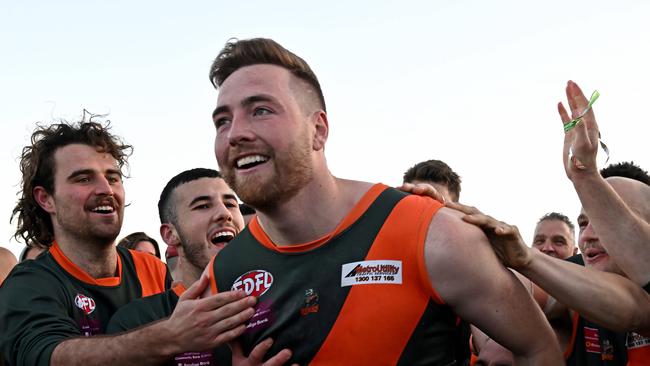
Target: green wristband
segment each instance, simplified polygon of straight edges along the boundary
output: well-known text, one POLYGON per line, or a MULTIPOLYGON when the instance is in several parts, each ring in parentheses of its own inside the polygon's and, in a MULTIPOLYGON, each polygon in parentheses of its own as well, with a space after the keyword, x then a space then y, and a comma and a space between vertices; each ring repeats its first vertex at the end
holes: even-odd
POLYGON ((596 89, 592 94, 589 101, 587 106, 583 112, 577 117, 568 122, 569 123, 564 124, 564 133, 568 132, 574 128, 582 119, 585 114, 592 108, 592 106, 598 98, 599 98, 600 94, 596 89))

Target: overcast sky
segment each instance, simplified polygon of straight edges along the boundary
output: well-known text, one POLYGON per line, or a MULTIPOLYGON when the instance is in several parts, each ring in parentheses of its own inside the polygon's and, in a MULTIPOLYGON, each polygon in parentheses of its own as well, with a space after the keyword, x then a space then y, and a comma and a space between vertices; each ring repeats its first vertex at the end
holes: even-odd
POLYGON ((559 210, 575 220, 581 207, 561 164, 563 130, 554 105, 564 97, 564 86, 569 78, 579 83, 587 94, 597 88, 602 95, 594 107, 603 137, 611 152, 610 162, 632 160, 649 169, 647 100, 650 81, 650 3, 646 1, 394 1, 232 1, 4 1, 0 3, 0 165, 3 176, 0 186, 0 243, 18 254, 23 244, 10 239, 16 227, 8 223, 19 186, 18 157, 37 122, 79 118, 83 109, 100 114, 109 113, 114 131, 135 147, 130 163, 131 177, 125 183, 128 203, 121 237, 139 230, 159 238, 156 202, 164 184, 179 171, 196 167, 217 168, 213 150, 214 129, 210 117, 218 96, 207 78, 210 63, 228 38, 271 37, 307 60, 319 77, 328 106, 331 133, 325 154, 335 176, 398 185, 405 170, 419 161, 434 158, 447 162, 463 179, 461 201, 518 226, 527 241, 531 240, 535 222, 546 212, 559 210))

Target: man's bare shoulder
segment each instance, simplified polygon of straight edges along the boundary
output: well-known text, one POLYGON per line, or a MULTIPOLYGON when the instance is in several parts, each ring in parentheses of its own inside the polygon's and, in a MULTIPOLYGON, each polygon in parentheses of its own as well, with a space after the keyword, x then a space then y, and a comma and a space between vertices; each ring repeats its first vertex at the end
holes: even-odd
POLYGON ((445 207, 441 207, 433 217, 429 226, 429 231, 427 235, 427 245, 431 245, 456 248, 454 249, 459 249, 458 246, 477 245, 476 242, 487 242, 487 238, 481 229, 462 220, 462 218, 465 214, 459 211, 445 207))
POLYGON ((462 218, 464 214, 458 211, 443 206, 431 220, 425 246, 425 259, 431 282, 443 299, 451 305, 458 305, 468 296, 473 296, 481 291, 477 286, 484 278, 494 278, 495 272, 506 273, 505 268, 500 265, 483 231, 471 224, 464 222, 462 218))

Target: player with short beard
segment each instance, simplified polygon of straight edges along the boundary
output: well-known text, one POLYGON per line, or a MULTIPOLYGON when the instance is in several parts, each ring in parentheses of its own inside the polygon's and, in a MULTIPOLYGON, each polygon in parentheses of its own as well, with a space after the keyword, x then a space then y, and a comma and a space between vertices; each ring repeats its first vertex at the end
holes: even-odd
POLYGON ((289 347, 293 352, 292 361, 302 364, 453 364, 455 360, 452 343, 456 320, 455 312, 513 350, 519 366, 561 364, 561 355, 543 315, 514 276, 499 264, 482 232, 460 220, 460 215, 429 198, 406 195, 383 185, 337 178, 330 173, 323 153, 330 129, 324 99, 317 78, 304 60, 268 38, 228 42, 211 67, 210 80, 220 90, 212 120, 216 128, 215 153, 221 170, 241 199, 257 209, 257 215, 234 241, 220 252, 209 269, 214 292, 243 289, 259 298, 257 310, 241 340, 246 353, 267 336, 275 337, 272 351, 289 347))

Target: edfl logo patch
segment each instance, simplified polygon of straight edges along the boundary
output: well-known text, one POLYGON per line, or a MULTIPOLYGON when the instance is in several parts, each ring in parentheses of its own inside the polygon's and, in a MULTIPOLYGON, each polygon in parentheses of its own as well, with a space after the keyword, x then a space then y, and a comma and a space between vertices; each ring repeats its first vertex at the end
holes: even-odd
POLYGON ((257 297, 261 296, 269 290, 273 283, 273 277, 271 273, 263 270, 254 270, 246 273, 237 278, 233 284, 231 290, 241 290, 245 291, 247 295, 251 295, 257 297))
POLYGON ((77 294, 74 301, 76 306, 87 314, 88 314, 92 313, 95 309, 95 302, 93 299, 82 294, 77 294))

